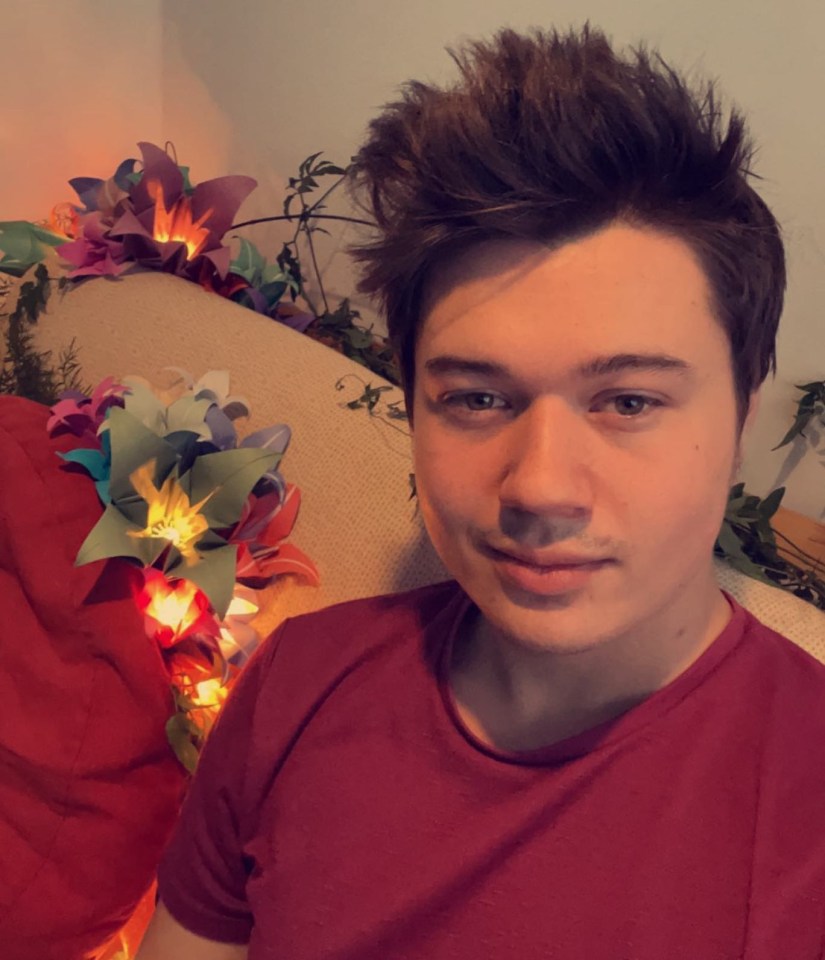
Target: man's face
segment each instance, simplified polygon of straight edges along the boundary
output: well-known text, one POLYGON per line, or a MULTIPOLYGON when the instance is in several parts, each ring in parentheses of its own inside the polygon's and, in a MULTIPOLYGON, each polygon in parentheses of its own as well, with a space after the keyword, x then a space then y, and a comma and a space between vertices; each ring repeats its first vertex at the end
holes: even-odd
POLYGON ((685 242, 650 230, 615 225, 554 250, 510 240, 471 250, 432 286, 417 347, 414 401, 414 444, 417 493, 427 529, 441 558, 493 627, 529 647, 571 651, 654 629, 679 609, 689 611, 715 593, 711 551, 722 520, 737 453, 736 405, 727 337, 712 314, 705 275, 685 242))

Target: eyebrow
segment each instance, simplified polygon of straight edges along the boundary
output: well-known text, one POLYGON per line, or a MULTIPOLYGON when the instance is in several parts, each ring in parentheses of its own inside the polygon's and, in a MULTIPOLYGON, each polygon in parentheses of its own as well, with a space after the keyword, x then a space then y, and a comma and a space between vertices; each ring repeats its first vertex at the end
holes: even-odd
MULTIPOLYGON (((648 354, 625 353, 599 356, 575 368, 575 373, 582 378, 594 378, 627 371, 672 371, 682 374, 690 373, 693 369, 687 361, 663 354, 648 354)), ((508 378, 513 376, 506 366, 492 361, 478 360, 452 355, 441 355, 425 361, 425 369, 435 374, 470 374, 508 378)))
POLYGON ((577 368, 577 373, 585 377, 594 377, 607 375, 628 370, 651 371, 674 371, 682 373, 687 373, 692 369, 691 365, 684 360, 663 354, 633 354, 629 353, 597 357, 577 368))

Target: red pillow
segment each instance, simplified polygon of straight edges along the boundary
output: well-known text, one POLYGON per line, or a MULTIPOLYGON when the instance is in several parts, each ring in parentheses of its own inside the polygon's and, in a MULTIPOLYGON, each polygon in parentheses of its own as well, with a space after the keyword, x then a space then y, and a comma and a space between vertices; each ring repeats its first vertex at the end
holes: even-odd
POLYGON ((64 465, 56 453, 78 445, 73 436, 52 440, 46 433, 47 408, 18 398, 0 396, 0 943, 2 960, 79 960, 92 954, 122 926, 149 885, 175 819, 186 778, 166 741, 164 726, 173 706, 160 655, 145 634, 127 582, 129 568, 124 560, 74 567, 77 550, 103 511, 89 476, 64 465))

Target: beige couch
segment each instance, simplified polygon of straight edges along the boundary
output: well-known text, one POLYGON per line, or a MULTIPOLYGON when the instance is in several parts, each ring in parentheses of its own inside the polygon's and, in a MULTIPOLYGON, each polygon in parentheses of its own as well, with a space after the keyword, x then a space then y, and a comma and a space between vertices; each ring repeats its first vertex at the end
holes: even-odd
MULTIPOLYGON (((38 346, 58 351, 75 338, 85 381, 92 385, 106 376, 135 374, 162 381, 164 366, 182 367, 197 376, 211 369, 229 369, 233 393, 245 395, 252 408, 249 430, 280 421, 290 425, 294 437, 281 467, 287 480, 300 486, 304 500, 292 540, 318 564, 322 580, 319 589, 287 581, 269 591, 257 625, 265 633, 285 617, 347 599, 404 589, 446 578, 445 572, 429 544, 409 495, 410 441, 398 424, 345 405, 363 392, 364 384, 380 385, 385 382, 371 372, 313 340, 176 277, 144 272, 119 279, 94 279, 54 297, 37 327, 38 346)), ((781 590, 758 583, 719 563, 719 583, 764 621, 825 661, 825 614, 781 590)), ((400 400, 399 389, 383 397, 400 400)))

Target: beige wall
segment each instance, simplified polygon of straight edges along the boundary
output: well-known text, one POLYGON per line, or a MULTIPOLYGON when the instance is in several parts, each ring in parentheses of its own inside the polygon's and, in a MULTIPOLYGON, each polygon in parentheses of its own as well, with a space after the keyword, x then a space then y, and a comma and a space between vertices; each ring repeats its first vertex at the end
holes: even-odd
MULTIPOLYGON (((250 217, 278 211, 284 180, 307 154, 319 150, 342 162, 356 149, 368 120, 406 78, 446 80, 453 69, 442 48, 464 36, 485 35, 500 26, 567 25, 583 21, 581 0, 440 0, 316 0, 310 3, 273 0, 159 0, 153 2, 4 0, 4 71, 10 75, 4 88, 23 91, 0 122, 4 216, 35 216, 60 193, 60 182, 71 175, 105 169, 130 152, 131 141, 170 138, 197 180, 229 171, 257 176, 261 185, 242 211, 250 217), (47 67, 43 79, 31 66, 38 61, 47 67)), ((681 69, 715 77, 750 116, 752 129, 761 147, 757 164, 763 194, 784 223, 790 263, 790 288, 779 346, 779 376, 765 391, 742 476, 756 492, 763 493, 782 481, 790 465, 785 452, 769 453, 790 422, 798 383, 825 378, 825 119, 820 102, 825 85, 825 6, 818 0, 694 0, 690 4, 664 0, 591 0, 585 14, 622 44, 645 38, 681 69)), ((825 462, 808 452, 791 472, 785 505, 819 518, 825 509, 825 462)), ((351 293, 353 278, 341 247, 352 235, 345 231, 326 244, 322 256, 332 289, 340 295, 351 293)), ((273 253, 284 230, 263 226, 247 234, 273 253)))
POLYGON ((54 203, 76 199, 66 180, 76 176, 109 176, 122 159, 136 155, 135 140, 162 137, 161 62, 161 0, 126 2, 119 0, 0 0, 0 87, 4 93, 0 110, 0 219, 37 219, 47 217, 54 203))

